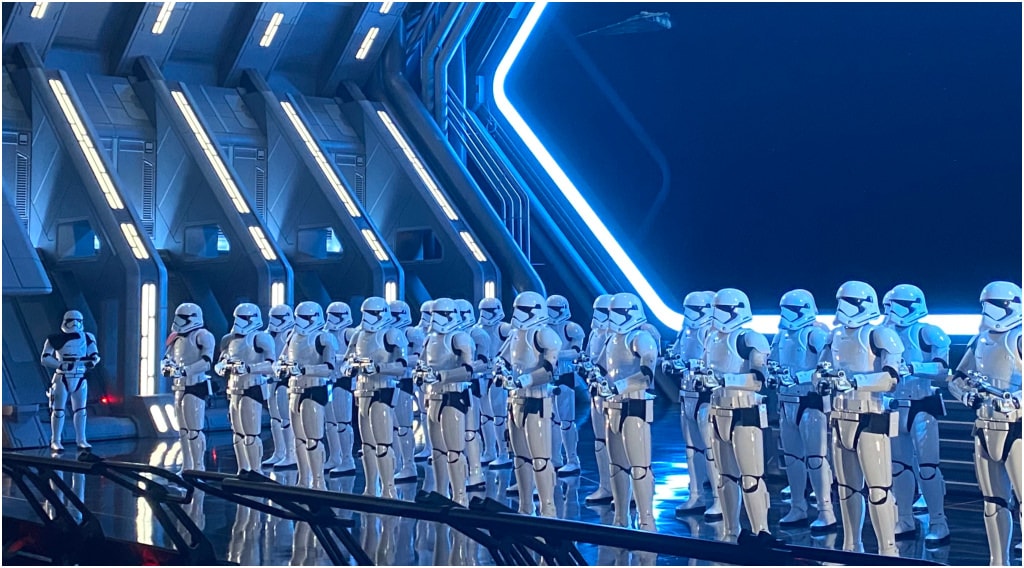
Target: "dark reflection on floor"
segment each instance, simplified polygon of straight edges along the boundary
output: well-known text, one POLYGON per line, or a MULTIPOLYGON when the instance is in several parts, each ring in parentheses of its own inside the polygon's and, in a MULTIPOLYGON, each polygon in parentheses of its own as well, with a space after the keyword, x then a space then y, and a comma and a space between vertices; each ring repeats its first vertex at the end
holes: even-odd
MULTIPOLYGON (((187 510, 211 541, 218 558, 245 565, 322 565, 331 563, 307 524, 287 521, 198 492, 187 510)), ((389 565, 494 565, 488 551, 458 531, 434 523, 346 512, 355 523, 353 534, 375 563, 389 565)), ((699 516, 684 520, 674 518, 674 507, 685 498, 688 480, 677 415, 667 409, 654 421, 654 468, 657 480, 655 504, 659 532, 716 540, 721 523, 705 524, 699 516)), ((65 473, 66 480, 99 517, 106 535, 164 546, 171 546, 145 501, 102 479, 65 473)), ((950 545, 927 551, 922 540, 927 526, 927 515, 917 516, 921 529, 919 539, 899 543, 901 555, 961 565, 988 564, 988 555, 979 497, 964 498, 949 494, 946 505, 952 537, 950 545)), ((611 523, 611 507, 586 504, 583 499, 598 487, 593 454, 593 434, 588 423, 579 429, 583 475, 559 479, 556 497, 558 517, 593 523, 611 523)), ((125 461, 143 462, 177 471, 180 467, 180 445, 167 439, 95 443, 95 454, 125 461)), ((579 549, 588 563, 604 565, 651 565, 708 564, 701 561, 582 544, 579 549)), ((841 547, 841 534, 813 538, 808 529, 779 529, 778 520, 789 508, 779 497, 782 484, 773 481, 770 520, 775 536, 793 544, 824 547, 841 547)), ((208 469, 232 473, 236 470, 233 452, 228 433, 209 435, 208 469)), ((505 495, 513 472, 506 470, 488 471, 486 495, 517 508, 516 495, 505 495)), ((34 518, 26 502, 5 474, 3 481, 3 515, 34 518)), ((364 479, 360 476, 327 479, 330 491, 362 492, 364 479)), ((398 485, 400 498, 412 500, 419 484, 398 485)), ((266 474, 286 484, 294 483, 296 472, 270 472, 266 474)), ((876 550, 870 525, 864 531, 866 551, 876 550)), ((431 471, 419 462, 420 483, 431 471)), ((1014 543, 1019 542, 1020 527, 1015 527, 1014 543)))

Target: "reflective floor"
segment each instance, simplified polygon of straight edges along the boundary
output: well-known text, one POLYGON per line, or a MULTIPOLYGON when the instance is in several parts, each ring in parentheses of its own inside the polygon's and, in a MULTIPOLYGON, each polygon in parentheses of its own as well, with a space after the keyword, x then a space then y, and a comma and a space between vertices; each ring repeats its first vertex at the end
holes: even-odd
MULTIPOLYGON (((213 544, 218 558, 246 565, 315 565, 331 563, 305 524, 286 521, 199 492, 188 511, 213 544)), ((377 564, 418 565, 486 565, 494 563, 487 551, 463 535, 435 523, 372 515, 350 514, 356 526, 352 533, 377 564)), ((680 436, 677 407, 666 406, 658 412, 653 427, 656 485, 655 507, 659 532, 716 540, 721 523, 707 524, 698 516, 683 521, 674 517, 674 508, 686 497, 688 478, 680 436)), ((106 535, 169 547, 169 541, 145 501, 102 479, 65 473, 68 482, 99 517, 106 535)), ((923 541, 928 515, 917 516, 921 528, 919 540, 899 542, 901 555, 960 565, 988 564, 988 556, 980 497, 947 496, 946 506, 952 537, 950 545, 926 551, 923 541)), ((597 488, 591 426, 586 422, 580 429, 580 454, 583 465, 583 475, 559 479, 556 500, 559 517, 594 523, 611 523, 611 507, 586 504, 583 498, 597 488)), ((93 452, 103 457, 162 466, 175 471, 180 467, 179 443, 160 439, 96 443, 93 452)), ((789 507, 780 497, 782 483, 771 481, 772 508, 770 520, 774 535, 790 543, 808 546, 841 547, 842 536, 812 537, 808 529, 779 529, 778 520, 789 507)), ((589 563, 605 565, 703 564, 678 557, 644 555, 607 547, 581 546, 580 550, 589 563)), ((209 435, 208 470, 235 473, 234 456, 228 433, 209 435)), ((5 474, 3 481, 3 514, 32 519, 33 515, 19 491, 5 474)), ((516 495, 505 495, 513 473, 508 469, 487 473, 487 496, 517 508, 516 495)), ((332 491, 362 492, 363 476, 328 479, 332 491)), ((420 483, 398 485, 400 497, 411 500, 429 468, 419 465, 420 483)), ((295 472, 265 471, 268 475, 286 484, 294 483, 295 472)), ((866 551, 877 550, 870 526, 864 528, 866 551)), ((1015 527, 1014 543, 1020 542, 1020 527, 1015 527)), ((44 450, 29 452, 47 455, 44 450)))

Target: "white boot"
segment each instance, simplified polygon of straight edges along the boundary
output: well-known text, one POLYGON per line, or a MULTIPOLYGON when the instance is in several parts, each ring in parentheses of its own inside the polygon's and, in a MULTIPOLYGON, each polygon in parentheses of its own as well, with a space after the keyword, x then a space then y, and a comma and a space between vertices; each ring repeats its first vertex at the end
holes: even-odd
POLYGON ((86 436, 86 425, 87 417, 85 408, 81 408, 73 413, 73 421, 76 439, 76 444, 81 451, 92 447, 87 441, 86 436))

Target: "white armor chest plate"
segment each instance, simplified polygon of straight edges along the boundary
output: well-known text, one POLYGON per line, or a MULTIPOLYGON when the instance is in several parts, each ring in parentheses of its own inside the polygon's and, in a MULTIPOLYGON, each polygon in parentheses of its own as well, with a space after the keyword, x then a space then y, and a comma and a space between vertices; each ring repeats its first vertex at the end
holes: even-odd
POLYGON ((979 372, 987 376, 992 385, 1003 390, 1016 391, 1021 389, 1022 361, 1017 354, 1017 338, 1021 332, 1019 328, 1008 332, 998 333, 987 331, 980 334, 974 348, 974 354, 976 367, 979 372))
POLYGON ((461 364, 452 350, 450 344, 450 336, 436 333, 431 333, 426 342, 423 355, 428 366, 434 370, 447 370, 455 368, 461 364))
POLYGON ((607 335, 605 331, 601 330, 594 331, 591 331, 587 344, 587 355, 593 359, 598 356, 603 348, 607 335))
POLYGON ((493 359, 497 354, 502 344, 499 334, 499 325, 494 325, 492 326, 481 326, 477 328, 483 331, 487 335, 488 339, 485 350, 481 353, 489 360, 493 359))
POLYGON ((81 359, 87 355, 87 338, 84 332, 77 332, 73 333, 78 337, 69 340, 57 351, 60 355, 60 359, 81 359))
MULTIPOLYGON (((893 326, 904 346, 902 357, 908 363, 930 362, 931 357, 924 352, 920 343, 921 325, 916 323, 906 327, 893 326)), ((901 377, 896 389, 896 397, 900 399, 917 400, 931 395, 934 390, 931 379, 927 377, 911 376, 901 377)))
POLYGON ((288 333, 286 330, 282 332, 268 332, 271 336, 274 342, 275 350, 274 357, 280 356, 283 351, 286 341, 288 333))
MULTIPOLYGON (((780 329, 776 347, 780 365, 788 367, 793 374, 801 371, 812 370, 816 368, 818 355, 809 348, 808 342, 811 332, 815 329, 812 324, 796 330, 786 330, 780 329)), ((786 386, 779 386, 780 396, 784 397, 784 402, 799 402, 799 398, 791 398, 805 395, 813 391, 813 385, 809 382, 786 386)), ((796 412, 795 406, 792 412, 796 412)))
POLYGON ((197 333, 194 331, 186 335, 180 335, 175 338, 172 350, 173 359, 176 363, 186 366, 201 360, 203 354, 196 344, 197 333))
POLYGON ((747 362, 739 355, 736 344, 738 336, 745 330, 741 328, 730 333, 713 332, 707 343, 705 356, 709 367, 717 373, 740 373, 746 371, 747 362))
POLYGON ((514 374, 525 374, 530 373, 541 366, 541 355, 537 350, 534 344, 535 342, 536 330, 528 330, 514 329, 509 340, 509 357, 514 374))
MULTIPOLYGON (((255 338, 251 335, 242 335, 244 336, 233 335, 224 350, 229 360, 241 361, 250 365, 264 361, 265 357, 255 351, 253 346, 255 338)), ((229 388, 247 388, 261 381, 264 377, 261 375, 252 374, 238 375, 232 372, 228 378, 229 388)))
POLYGON ((630 345, 630 334, 614 333, 607 341, 602 357, 602 361, 608 373, 608 381, 614 381, 631 376, 640 372, 641 360, 634 354, 630 345))
POLYGON ((702 359, 704 355, 706 341, 710 331, 709 327, 694 328, 684 327, 680 333, 679 342, 677 347, 677 351, 682 359, 686 361, 694 359, 702 359))
MULTIPOLYGON (((882 371, 881 358, 876 355, 871 347, 871 335, 876 326, 871 323, 857 328, 840 327, 832 331, 831 355, 833 367, 838 370, 844 370, 850 378, 857 373, 872 373, 882 371)), ((882 413, 885 409, 882 393, 860 391, 855 389, 834 396, 832 402, 833 410, 857 413, 882 413)))
POLYGON ((315 341, 316 335, 312 334, 308 335, 302 335, 297 333, 293 333, 285 347, 287 361, 300 365, 313 365, 322 363, 321 356, 317 351, 315 341))
MULTIPOLYGON (((367 358, 379 365, 390 362, 390 355, 387 351, 384 343, 386 331, 372 332, 358 331, 352 339, 352 343, 350 347, 351 353, 358 358, 367 358)), ((357 390, 373 390, 393 386, 393 381, 390 377, 378 374, 367 376, 360 374, 357 378, 357 390)))

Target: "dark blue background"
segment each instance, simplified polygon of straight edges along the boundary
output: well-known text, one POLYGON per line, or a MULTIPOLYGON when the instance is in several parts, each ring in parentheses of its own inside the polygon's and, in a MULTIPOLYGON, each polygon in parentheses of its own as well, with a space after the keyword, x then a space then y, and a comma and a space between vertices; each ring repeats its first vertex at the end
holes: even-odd
POLYGON ((511 99, 666 300, 677 306, 687 291, 732 286, 747 291, 756 312, 772 313, 782 293, 797 286, 811 289, 823 309, 833 309, 835 289, 848 278, 871 282, 880 294, 902 281, 922 286, 934 312, 976 311, 979 290, 991 279, 1021 280, 1021 4, 635 4, 550 4, 508 79, 511 99), (671 30, 627 35, 576 35, 633 16, 642 10, 671 12, 671 30), (610 102, 618 96, 627 113, 610 102))

